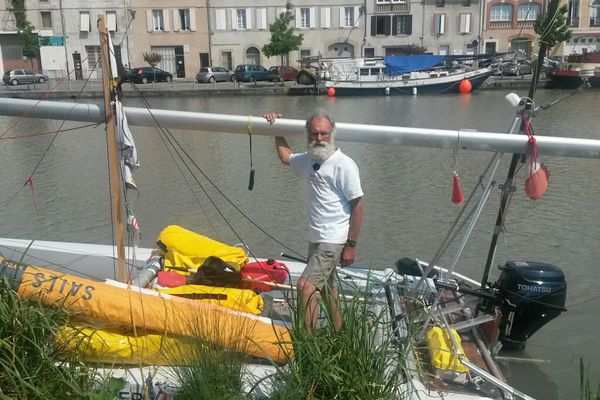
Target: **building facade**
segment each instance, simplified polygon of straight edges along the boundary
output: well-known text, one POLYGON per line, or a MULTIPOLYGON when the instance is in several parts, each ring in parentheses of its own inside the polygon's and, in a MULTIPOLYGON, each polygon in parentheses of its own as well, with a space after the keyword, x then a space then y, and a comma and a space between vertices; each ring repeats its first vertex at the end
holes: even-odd
MULTIPOLYGON (((267 67, 282 64, 279 57, 266 57, 261 48, 271 40, 270 26, 281 13, 286 12, 286 1, 255 0, 250 7, 248 2, 235 0, 210 1, 209 18, 211 37, 212 64, 232 68, 239 64, 250 63, 263 65, 267 67)), ((365 33, 364 5, 362 0, 346 1, 332 0, 325 3, 312 0, 295 0, 290 10, 294 16, 295 34, 303 34, 303 40, 299 50, 290 52, 283 64, 297 65, 299 58, 320 55, 327 57, 360 56, 365 33)))
POLYGON ((537 36, 534 31, 534 23, 539 14, 546 13, 547 5, 547 0, 491 0, 486 4, 485 11, 485 25, 483 37, 483 49, 486 53, 503 52, 522 52, 529 58, 538 51, 539 47, 537 40, 537 36))
POLYGON ((571 39, 553 49, 552 55, 563 56, 571 54, 581 54, 585 52, 600 51, 600 0, 569 0, 565 3, 568 9, 567 21, 572 32, 571 39))
POLYGON ((131 27, 131 41, 134 47, 128 62, 131 67, 140 67, 149 65, 144 61, 143 53, 157 53, 161 55, 161 60, 157 67, 172 73, 174 78, 193 78, 200 67, 210 65, 210 52, 207 7, 205 1, 183 0, 161 3, 151 0, 130 0, 133 17, 131 27))

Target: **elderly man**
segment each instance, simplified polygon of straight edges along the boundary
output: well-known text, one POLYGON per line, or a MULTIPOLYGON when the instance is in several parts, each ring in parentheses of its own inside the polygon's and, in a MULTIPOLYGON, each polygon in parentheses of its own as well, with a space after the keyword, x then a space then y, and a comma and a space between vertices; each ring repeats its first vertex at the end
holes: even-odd
MULTIPOLYGON (((277 153, 282 163, 291 167, 296 174, 305 179, 308 187, 308 209, 309 231, 308 261, 307 266, 298 282, 301 304, 305 310, 305 324, 308 329, 314 329, 318 315, 318 305, 316 297, 316 291, 320 292, 336 328, 340 329, 342 325, 337 299, 338 293, 334 280, 336 266, 339 261, 343 267, 354 263, 357 242, 361 227, 363 215, 362 193, 358 168, 354 161, 343 153, 334 144, 335 121, 326 111, 317 110, 306 121, 308 147, 305 153, 294 153, 284 137, 274 137, 277 153)), ((274 113, 263 116, 273 124, 281 114, 274 113)))

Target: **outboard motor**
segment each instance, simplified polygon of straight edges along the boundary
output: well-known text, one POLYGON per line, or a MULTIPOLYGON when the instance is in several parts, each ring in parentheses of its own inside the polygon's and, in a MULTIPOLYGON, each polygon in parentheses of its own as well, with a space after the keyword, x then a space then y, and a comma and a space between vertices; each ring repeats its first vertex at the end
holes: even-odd
POLYGON ((501 307, 502 317, 500 324, 500 339, 504 347, 510 349, 525 349, 526 340, 545 324, 560 315, 561 311, 567 311, 564 307, 566 298, 566 283, 562 269, 549 264, 536 262, 511 261, 499 267, 503 271, 494 286, 497 290, 502 303, 501 307))

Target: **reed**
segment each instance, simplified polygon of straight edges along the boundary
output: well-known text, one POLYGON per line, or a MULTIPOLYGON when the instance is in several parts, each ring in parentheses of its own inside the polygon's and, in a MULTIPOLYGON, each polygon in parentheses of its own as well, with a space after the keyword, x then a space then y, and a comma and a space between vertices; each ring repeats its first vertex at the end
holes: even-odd
POLYGON ((249 398, 244 394, 242 384, 243 366, 248 360, 248 356, 244 354, 247 333, 251 326, 224 326, 223 320, 210 315, 198 316, 191 322, 195 337, 182 348, 171 348, 166 356, 172 360, 173 364, 180 365, 173 368, 173 379, 177 384, 176 398, 186 400, 212 400, 216 398, 231 400, 249 398), (222 341, 228 343, 227 347, 217 344, 222 341))
POLYGON ((58 328, 69 322, 69 313, 61 307, 45 308, 40 301, 20 298, 3 279, 0 283, 0 399, 46 399, 59 397, 72 399, 87 398, 94 392, 94 372, 84 365, 77 353, 68 352, 54 343, 54 336, 58 328))
POLYGON ((326 307, 320 304, 321 314, 326 317, 321 327, 311 332, 304 327, 304 310, 300 307, 293 307, 293 332, 291 338, 294 350, 294 356, 289 358, 286 366, 279 366, 272 382, 275 388, 270 398, 274 400, 285 399, 398 399, 403 397, 397 384, 402 378, 405 353, 399 351, 392 338, 383 333, 392 331, 382 327, 388 324, 386 310, 376 310, 364 298, 368 296, 369 288, 363 293, 357 292, 351 300, 340 303, 343 325, 342 329, 337 332, 326 307))
POLYGON ((600 400, 600 383, 596 386, 595 391, 592 387, 590 383, 589 372, 589 366, 587 369, 585 368, 583 358, 580 358, 579 370, 580 374, 580 400, 600 400))

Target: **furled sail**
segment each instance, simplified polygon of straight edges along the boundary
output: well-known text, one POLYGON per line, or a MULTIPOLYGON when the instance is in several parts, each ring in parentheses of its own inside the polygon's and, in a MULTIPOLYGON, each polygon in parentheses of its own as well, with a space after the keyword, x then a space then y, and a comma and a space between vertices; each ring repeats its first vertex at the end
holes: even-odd
MULTIPOLYGON (((120 154, 120 160, 121 176, 125 185, 125 203, 127 218, 127 228, 134 247, 138 247, 140 240, 140 233, 138 221, 134 214, 134 208, 139 192, 133 176, 133 170, 139 167, 139 163, 136 149, 132 133, 129 126, 118 94, 114 96, 114 108, 116 116, 117 134, 117 142, 120 154)), ((116 85, 119 79, 118 70, 118 63, 115 54, 110 33, 108 33, 109 56, 110 60, 110 68, 113 85, 116 85)))

